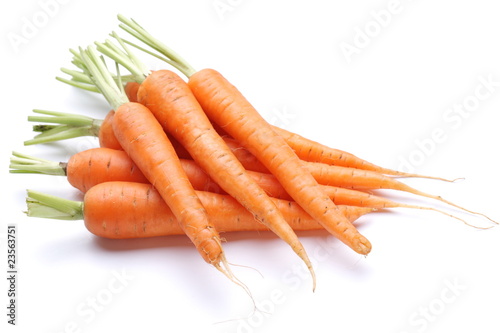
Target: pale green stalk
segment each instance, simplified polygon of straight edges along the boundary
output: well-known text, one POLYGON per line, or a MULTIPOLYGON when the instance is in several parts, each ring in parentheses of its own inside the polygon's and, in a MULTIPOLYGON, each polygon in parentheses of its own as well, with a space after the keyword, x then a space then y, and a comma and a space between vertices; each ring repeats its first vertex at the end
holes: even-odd
POLYGON ((31 190, 27 190, 28 195, 26 200, 27 208, 26 214, 31 217, 46 218, 65 220, 83 220, 83 212, 84 206, 83 202, 64 199, 59 197, 31 190))

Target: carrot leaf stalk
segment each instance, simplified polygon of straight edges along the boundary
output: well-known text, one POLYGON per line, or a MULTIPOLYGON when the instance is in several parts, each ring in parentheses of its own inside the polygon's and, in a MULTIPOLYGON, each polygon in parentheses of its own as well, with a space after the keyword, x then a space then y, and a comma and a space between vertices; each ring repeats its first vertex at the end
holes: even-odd
POLYGON ((26 214, 31 217, 47 218, 63 220, 79 220, 83 219, 83 202, 69 200, 35 191, 31 190, 27 190, 27 197, 26 201, 27 205, 27 209, 26 214))
POLYGON ((56 162, 35 157, 27 155, 17 152, 12 152, 12 156, 10 160, 10 173, 25 173, 40 174, 55 175, 66 176, 66 169, 67 163, 61 162, 56 162))
POLYGON ((98 136, 99 130, 102 123, 102 120, 81 115, 59 112, 35 109, 34 113, 46 115, 47 116, 29 116, 27 121, 53 124, 57 124, 59 125, 47 126, 43 126, 35 125, 33 129, 41 133, 33 138, 24 142, 25 145, 31 145, 51 142, 84 136, 98 136))
MULTIPOLYGON (((122 23, 119 26, 128 33, 168 58, 160 58, 162 59, 176 68, 188 77, 195 73, 196 71, 188 62, 172 49, 151 35, 134 20, 127 18, 119 13, 118 18, 122 23)), ((139 47, 138 48, 154 56, 158 56, 139 47)), ((135 44, 125 41, 131 45, 137 47, 135 44)))

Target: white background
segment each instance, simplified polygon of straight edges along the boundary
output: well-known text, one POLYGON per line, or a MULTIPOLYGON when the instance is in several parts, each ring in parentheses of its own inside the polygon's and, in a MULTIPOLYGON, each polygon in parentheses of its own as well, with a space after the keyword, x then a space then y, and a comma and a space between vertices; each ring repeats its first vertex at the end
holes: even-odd
MULTIPOLYGON (((405 182, 500 220, 498 187, 500 82, 500 56, 498 8, 493 1, 264 1, 260 0, 149 1, 4 1, 1 11, 3 119, 1 154, 2 175, 1 264, 6 275, 6 223, 15 223, 18 229, 18 327, 7 325, 7 280, 0 282, 1 325, 11 332, 118 332, 122 331, 173 332, 274 332, 286 330, 324 332, 499 332, 499 228, 479 232, 441 214, 403 209, 369 215, 359 220, 359 229, 374 245, 368 257, 359 256, 323 232, 299 234, 316 267, 318 287, 313 294, 309 277, 289 248, 266 232, 226 235, 225 249, 230 262, 255 268, 235 267, 235 272, 250 288, 256 301, 267 313, 251 313, 252 304, 247 295, 202 261, 184 237, 121 241, 101 240, 90 234, 80 221, 58 221, 30 218, 23 214, 26 187, 76 200, 82 197, 60 177, 8 174, 7 167, 12 150, 63 162, 76 152, 97 145, 96 139, 82 138, 56 144, 24 147, 23 141, 34 136, 26 119, 34 108, 80 113, 102 118, 109 108, 101 97, 67 87, 55 80, 61 66, 70 66, 69 48, 105 39, 109 31, 117 29, 116 13, 131 16, 189 60, 195 68, 214 67, 227 76, 272 123, 390 168, 402 168, 405 160, 416 172, 451 178, 465 177, 464 181, 453 183, 412 179, 405 182), (461 116, 448 109, 468 103, 471 111, 461 116), (348 44, 358 52, 346 57, 342 50, 348 44), (430 143, 434 131, 441 132, 439 142, 430 143), (26 31, 28 22, 39 24, 35 31, 26 31), (481 77, 494 83, 488 88, 481 83, 481 77), (125 274, 125 282, 116 279, 115 274, 125 274), (222 13, 215 4, 230 6, 222 13), (91 299, 97 299, 96 311, 90 305, 91 299)), ((399 201, 433 205, 432 201, 386 192, 399 201)), ((485 219, 462 214, 471 223, 487 226, 485 219)), ((153 69, 163 66, 159 63, 147 62, 153 69)))

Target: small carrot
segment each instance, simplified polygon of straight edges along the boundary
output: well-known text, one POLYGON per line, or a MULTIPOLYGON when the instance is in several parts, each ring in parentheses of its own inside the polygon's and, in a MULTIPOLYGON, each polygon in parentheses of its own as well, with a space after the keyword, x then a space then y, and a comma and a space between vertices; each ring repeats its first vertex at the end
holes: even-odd
POLYGON ((255 217, 283 239, 304 262, 308 268, 313 279, 313 291, 316 283, 314 271, 312 265, 304 248, 297 236, 281 215, 273 202, 262 189, 247 173, 245 169, 231 151, 214 128, 188 86, 176 73, 168 70, 159 70, 151 73, 133 57, 119 37, 114 33, 113 35, 124 49, 124 56, 128 54, 129 60, 116 56, 117 49, 109 40, 104 43, 96 43, 98 50, 137 74, 141 83, 137 95, 139 102, 148 107, 166 132, 171 134, 189 153, 196 162, 218 185, 250 211, 255 217))
POLYGON ((120 26, 168 58, 184 74, 189 78, 188 85, 209 119, 217 124, 258 158, 265 167, 278 178, 280 182, 286 190, 303 209, 316 219, 330 232, 361 255, 371 252, 371 243, 351 224, 340 214, 338 209, 307 170, 303 168, 298 157, 286 143, 283 138, 279 136, 237 89, 232 85, 219 73, 212 69, 204 69, 196 72, 190 65, 174 52, 153 37, 134 21, 119 15, 119 20, 124 24, 120 26))
MULTIPOLYGON (((94 186, 84 196, 83 202, 68 200, 39 192, 28 190, 27 207, 27 216, 68 220, 83 220, 87 229, 95 235, 112 239, 124 239, 179 235, 185 234, 171 210, 154 187, 149 184, 145 184, 129 182, 107 182, 94 186)), ((199 191, 195 192, 206 208, 209 218, 219 231, 224 232, 261 231, 270 231, 267 227, 255 220, 251 213, 242 206, 231 196, 199 191)), ((283 200, 273 199, 288 223, 295 231, 323 230, 322 226, 301 209, 296 203, 283 200)), ((343 213, 352 223, 362 216, 375 210, 370 208, 339 206, 343 213)))
POLYGON ((115 112, 113 119, 113 130, 119 143, 139 168, 152 185, 156 187, 163 199, 173 212, 183 230, 193 243, 205 261, 211 264, 234 282, 240 284, 228 267, 219 235, 208 218, 206 211, 187 178, 173 147, 162 128, 149 109, 140 103, 129 102, 125 95, 113 78, 94 48, 80 49, 80 54, 86 72, 108 101, 115 112))

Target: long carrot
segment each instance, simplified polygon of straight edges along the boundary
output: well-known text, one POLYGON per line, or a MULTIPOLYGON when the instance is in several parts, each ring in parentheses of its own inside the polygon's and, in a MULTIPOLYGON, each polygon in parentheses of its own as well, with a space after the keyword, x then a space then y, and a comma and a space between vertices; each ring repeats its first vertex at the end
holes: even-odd
POLYGON ((372 171, 373 171, 383 174, 402 177, 415 177, 441 180, 451 182, 456 181, 443 178, 403 172, 382 167, 374 164, 345 151, 329 147, 318 142, 306 138, 297 134, 275 126, 273 128, 278 134, 284 138, 287 143, 301 159, 305 161, 322 163, 330 165, 340 166, 372 171))
POLYGON ((202 169, 225 191, 232 196, 253 214, 260 221, 287 243, 304 262, 311 273, 313 280, 313 291, 316 284, 315 274, 311 263, 303 246, 297 236, 287 223, 272 201, 257 183, 247 174, 245 169, 227 146, 220 136, 215 130, 186 83, 174 72, 167 70, 159 70, 151 73, 147 70, 143 71, 144 66, 134 59, 126 48, 124 43, 120 43, 125 50, 124 55, 128 54, 131 58, 130 62, 123 61, 123 57, 114 57, 117 51, 116 47, 107 40, 105 44, 96 43, 100 51, 134 72, 139 74, 139 78, 142 82, 137 95, 140 102, 148 107, 165 130, 178 140, 202 169))
POLYGON ((205 69, 197 72, 179 56, 170 49, 154 38, 134 21, 119 15, 119 20, 124 24, 120 26, 167 57, 172 64, 190 79, 188 84, 196 98, 211 121, 217 124, 238 141, 260 160, 269 171, 275 175, 286 190, 310 215, 316 219, 330 232, 361 255, 371 252, 371 243, 362 235, 339 213, 338 209, 307 170, 303 168, 300 161, 293 151, 286 143, 259 114, 240 92, 213 69, 205 69))
MULTIPOLYGON (((10 163, 11 172, 24 173, 39 173, 53 175, 63 175, 67 176, 69 183, 84 193, 97 184, 113 181, 124 181, 144 183, 150 183, 124 151, 105 148, 93 148, 75 154, 66 162, 54 162, 14 152, 10 163)), ((471 224, 462 219, 438 209, 431 207, 407 204, 393 201, 386 198, 361 191, 326 185, 322 185, 325 191, 336 205, 366 207, 374 209, 401 208, 406 208, 435 211, 456 219, 470 226, 477 228, 482 228, 471 224)), ((195 190, 220 194, 226 194, 224 190, 207 175, 194 161, 181 159, 181 164, 190 182, 195 190)), ((289 201, 293 200, 273 175, 260 172, 246 171, 270 197, 289 201)))
POLYGON ((447 200, 438 195, 431 194, 418 190, 399 181, 393 178, 374 171, 364 170, 328 165, 322 163, 304 162, 305 166, 313 175, 316 180, 321 184, 326 185, 330 185, 344 188, 360 190, 367 190, 386 189, 402 191, 436 200, 472 214, 483 216, 497 225, 499 223, 482 213, 473 211, 465 208, 447 200))
POLYGON ((222 248, 220 236, 213 225, 209 220, 205 209, 197 196, 182 167, 174 149, 160 125, 148 109, 142 104, 130 102, 111 76, 103 61, 91 46, 85 50, 81 49, 80 55, 85 67, 86 72, 108 101, 114 111, 113 129, 120 144, 139 168, 151 184, 155 186, 163 199, 172 211, 183 230, 193 243, 205 261, 211 264, 234 282, 241 285, 229 268, 222 248))
MULTIPOLYGON (((68 200, 34 191, 28 190, 27 206, 27 216, 68 220, 78 220, 83 219, 88 230, 97 236, 114 239, 122 239, 179 235, 185 234, 172 211, 164 201, 153 185, 129 182, 107 182, 94 186, 84 196, 83 202, 68 200)), ((222 232, 255 231, 270 231, 267 227, 255 220, 251 213, 243 207, 231 196, 211 193, 197 190, 197 195, 203 204, 212 223, 222 232)), ((296 203, 283 200, 273 199, 288 223, 295 231, 323 230, 322 226, 301 209, 296 203)), ((352 222, 362 216, 375 210, 371 208, 339 206, 343 214, 352 222)))

